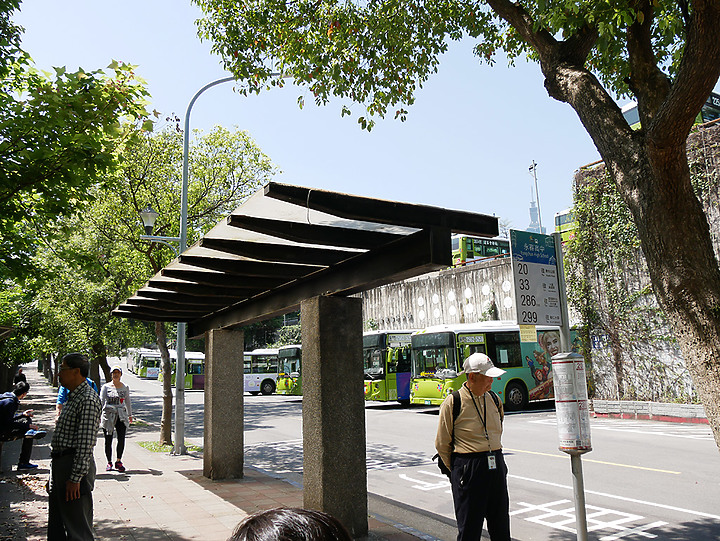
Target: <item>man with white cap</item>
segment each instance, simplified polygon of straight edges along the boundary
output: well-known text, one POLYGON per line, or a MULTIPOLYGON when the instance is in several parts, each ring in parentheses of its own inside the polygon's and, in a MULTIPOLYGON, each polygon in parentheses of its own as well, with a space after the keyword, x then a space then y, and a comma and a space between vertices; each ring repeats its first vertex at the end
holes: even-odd
POLYGON ((510 541, 509 498, 507 488, 507 468, 503 457, 501 441, 504 414, 501 402, 491 390, 493 380, 506 372, 494 366, 490 358, 483 353, 474 353, 464 360, 463 369, 467 379, 460 390, 448 396, 440 407, 438 430, 435 443, 440 459, 451 472, 450 478, 458 529, 457 541, 480 541, 485 519, 491 541, 510 541), (453 405, 456 398, 461 400, 459 411, 454 417, 453 405))

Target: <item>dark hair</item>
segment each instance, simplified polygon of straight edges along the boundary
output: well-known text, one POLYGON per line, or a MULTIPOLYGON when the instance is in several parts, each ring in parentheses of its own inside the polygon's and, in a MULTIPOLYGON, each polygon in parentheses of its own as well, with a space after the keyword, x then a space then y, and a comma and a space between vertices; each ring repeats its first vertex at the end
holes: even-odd
POLYGON ((89 362, 86 356, 80 353, 68 353, 62 357, 61 364, 64 363, 71 368, 79 368, 81 374, 84 378, 88 377, 90 366, 89 362))
POLYGON ((19 381, 19 382, 15 384, 13 391, 13 392, 17 398, 18 397, 28 392, 30 387, 28 383, 24 381, 19 381))
POLYGON ((352 541, 352 538, 342 524, 334 517, 326 513, 314 510, 298 508, 277 508, 256 513, 245 518, 236 528, 233 534, 227 541, 352 541))

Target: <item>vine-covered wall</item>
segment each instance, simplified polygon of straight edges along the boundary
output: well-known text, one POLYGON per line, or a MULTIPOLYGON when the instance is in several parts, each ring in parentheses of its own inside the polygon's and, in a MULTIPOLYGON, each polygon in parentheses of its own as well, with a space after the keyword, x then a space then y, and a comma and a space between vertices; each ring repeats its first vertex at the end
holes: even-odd
MULTIPOLYGON (((682 357, 654 295, 634 224, 603 163, 579 169, 574 180, 574 208, 577 225, 574 238, 565 245, 569 302, 578 315, 586 360, 592 365, 592 390, 594 398, 683 402, 697 402, 697 397, 682 357)), ((720 184, 717 177, 720 172, 720 122, 699 127, 689 138, 688 149, 693 181, 698 196, 705 207, 716 253, 720 244, 720 184)))

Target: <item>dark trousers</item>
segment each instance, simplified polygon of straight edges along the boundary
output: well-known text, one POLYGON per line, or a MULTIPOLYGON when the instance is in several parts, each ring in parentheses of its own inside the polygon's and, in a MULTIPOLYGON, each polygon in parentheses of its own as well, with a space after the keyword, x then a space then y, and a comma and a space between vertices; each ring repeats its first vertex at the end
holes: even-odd
POLYGON ((48 541, 94 541, 93 518, 93 506, 92 493, 96 471, 94 460, 90 460, 88 472, 82 479, 80 483, 80 498, 72 501, 66 501, 66 481, 70 478, 74 456, 72 454, 52 459, 51 466, 47 537, 48 541))
MULTIPOLYGON (((127 426, 118 418, 115 425, 115 429, 117 432, 117 446, 116 450, 117 454, 117 460, 121 461, 124 450, 127 426)), ((113 431, 109 432, 103 429, 105 441, 105 454, 109 463, 112 463, 112 451, 113 431)))
POLYGON ((25 429, 15 429, 0 435, 0 440, 5 441, 13 441, 19 439, 23 439, 18 464, 22 464, 29 463, 31 458, 33 445, 33 439, 24 437, 27 430, 25 429))
POLYGON ((454 454, 451 478, 452 489, 458 532, 457 541, 480 541, 482 532, 483 524, 487 519, 487 528, 491 541, 510 541, 509 501, 507 487, 507 470, 502 451, 494 451, 497 468, 491 471, 488 466, 488 453, 463 454, 454 454))

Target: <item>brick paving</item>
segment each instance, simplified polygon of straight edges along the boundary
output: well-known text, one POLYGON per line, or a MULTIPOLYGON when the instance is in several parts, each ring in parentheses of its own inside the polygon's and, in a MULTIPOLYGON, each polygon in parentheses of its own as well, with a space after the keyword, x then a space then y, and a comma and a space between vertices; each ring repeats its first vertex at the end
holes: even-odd
MULTIPOLYGON (((94 515, 97 540, 150 541, 161 540, 188 541, 192 540, 221 541, 228 538, 237 524, 247 515, 262 509, 286 506, 302 507, 302 488, 297 484, 246 466, 243 480, 213 481, 202 476, 202 456, 198 454, 176 457, 146 450, 137 442, 152 440, 157 436, 157 431, 133 429, 129 432, 123 461, 127 469, 125 473, 104 471, 105 460, 102 436, 95 448, 95 458, 98 471, 94 493, 94 515)), ((45 439, 36 441, 32 462, 39 465, 38 470, 31 473, 20 473, 15 471, 20 442, 6 443, 3 450, 0 480, 0 541, 44 540, 47 517, 47 497, 43 488, 49 469, 50 432, 45 439)), ((21 409, 36 409, 35 419, 45 430, 54 426, 54 399, 56 392, 32 366, 23 369, 31 386, 30 395, 21 405, 21 409)), ((418 538, 369 516, 370 540, 410 541, 418 538)))

